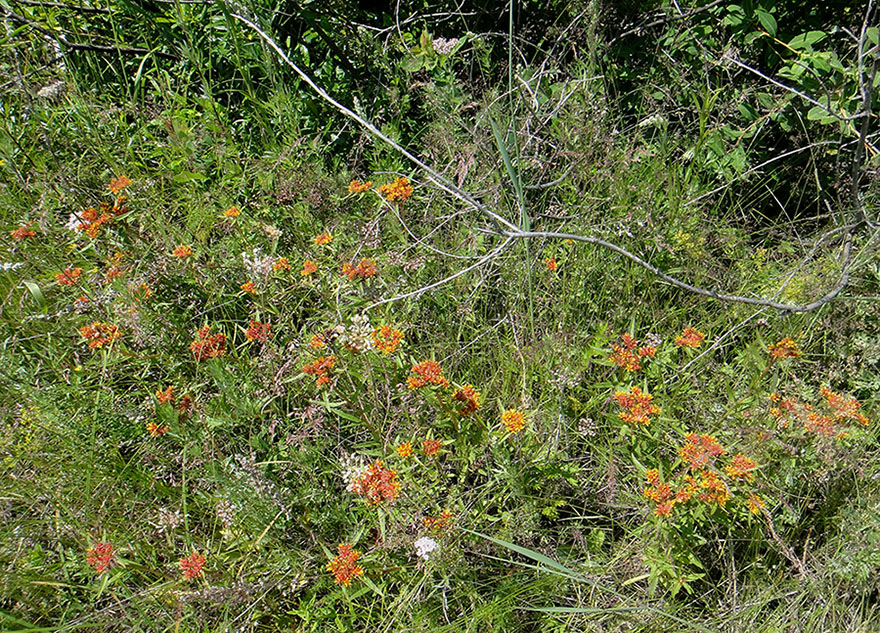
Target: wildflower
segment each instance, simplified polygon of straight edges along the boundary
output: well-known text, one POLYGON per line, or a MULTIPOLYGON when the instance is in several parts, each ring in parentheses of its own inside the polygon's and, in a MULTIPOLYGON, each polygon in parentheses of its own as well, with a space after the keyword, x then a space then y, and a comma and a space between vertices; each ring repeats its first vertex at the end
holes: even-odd
POLYGON ((373 186, 371 181, 362 182, 358 180, 352 180, 349 185, 348 188, 349 193, 361 193, 368 190, 373 186))
POLYGON ((452 512, 448 510, 444 510, 436 517, 425 517, 423 520, 425 527, 430 530, 439 532, 448 528, 452 521, 452 512))
POLYGON ((168 385, 165 390, 157 390, 155 394, 159 404, 169 403, 173 404, 174 398, 174 389, 173 385, 168 385))
POLYGON ((29 223, 14 230, 9 233, 11 237, 17 241, 33 238, 37 232, 30 228, 32 223, 29 223))
POLYGON ((680 347, 686 347, 699 348, 706 335, 692 327, 686 327, 682 332, 682 334, 675 339, 675 344, 680 347))
POLYGON ((662 412, 659 406, 652 404, 652 398, 651 394, 644 392, 637 386, 632 386, 629 393, 623 392, 619 392, 615 393, 615 399, 624 410, 617 415, 620 419, 628 423, 648 425, 651 421, 651 416, 658 415, 662 412))
POLYGON ((191 580, 201 575, 206 561, 206 557, 196 552, 183 559, 181 559, 179 564, 185 579, 191 580))
POLYGON ((378 192, 385 197, 387 201, 392 202, 396 201, 402 203, 409 199, 414 190, 406 177, 399 177, 394 182, 378 187, 378 192))
POLYGON ((404 336, 402 332, 387 325, 383 325, 373 331, 371 336, 373 344, 373 348, 382 353, 388 355, 394 353, 402 341, 404 336))
POLYGON ((439 452, 442 447, 442 442, 435 439, 429 438, 422 441, 424 455, 425 454, 428 457, 433 457, 437 456, 439 452))
POLYGON ((313 240, 315 244, 323 246, 328 245, 333 241, 333 236, 329 232, 325 232, 317 236, 313 240))
POLYGON ((361 553, 353 549, 352 545, 344 544, 338 544, 338 555, 329 562, 326 569, 334 574, 336 585, 350 586, 352 579, 359 577, 363 575, 363 569, 355 563, 361 557, 361 553))
POLYGON ((706 468, 714 457, 722 455, 726 452, 713 436, 707 435, 698 435, 693 433, 686 435, 686 444, 679 449, 679 457, 689 466, 692 471, 700 470, 706 468))
POLYGON ((765 505, 762 499, 758 495, 754 494, 749 494, 748 499, 748 505, 750 512, 757 515, 761 513, 765 505))
POLYGON ((788 337, 787 337, 776 343, 768 346, 768 350, 772 359, 789 358, 797 358, 801 356, 801 351, 798 347, 795 341, 788 337))
POLYGON ((557 261, 555 257, 549 257, 544 260, 547 270, 553 272, 557 271, 558 267, 557 261))
POLYGON ((855 421, 866 426, 870 420, 860 411, 861 404, 854 398, 848 398, 834 392, 829 387, 822 387, 819 394, 824 398, 828 406, 832 410, 834 417, 838 420, 847 419, 855 421))
POLYGON ((72 286, 74 285, 82 273, 82 269, 77 267, 73 268, 67 267, 62 272, 57 274, 55 278, 58 285, 72 286))
POLYGON ((702 490, 698 495, 698 499, 706 503, 718 503, 721 507, 725 506, 730 497, 729 491, 726 485, 719 475, 716 472, 709 470, 702 471, 700 486, 702 490))
POLYGON ((674 503, 666 501, 659 504, 655 510, 654 514, 657 516, 667 517, 671 515, 673 508, 674 503))
POLYGON ((241 213, 240 209, 236 206, 232 206, 223 213, 223 217, 232 218, 239 217, 241 213))
POLYGON ((507 410, 502 413, 501 420, 506 430, 512 434, 516 434, 523 430, 525 426, 525 417, 523 413, 519 411, 511 409, 512 410, 507 410))
MULTIPOLYGON (((154 294, 152 289, 146 282, 142 282, 136 289, 132 291, 134 295, 134 299, 139 302, 150 298, 154 294)), ((131 286, 128 287, 131 289, 131 286)))
POLYGON ((161 424, 150 422, 146 424, 146 429, 151 437, 159 437, 163 435, 171 429, 167 424, 161 424))
POLYGON ((757 468, 757 464, 752 460, 741 453, 733 457, 730 464, 725 467, 724 472, 733 479, 742 478, 749 482, 753 480, 753 471, 757 468))
POLYGON ((465 417, 469 416, 478 410, 481 406, 480 401, 481 393, 475 390, 472 385, 467 384, 456 390, 453 395, 452 399, 462 403, 463 407, 459 410, 459 414, 465 417))
POLYGON ((412 366, 411 370, 412 374, 407 380, 407 387, 411 390, 421 388, 429 384, 444 387, 449 386, 449 382, 442 374, 442 369, 439 363, 433 360, 427 360, 412 366))
POLYGON ((100 348, 113 342, 121 336, 117 326, 102 322, 95 322, 91 324, 81 327, 79 331, 81 336, 87 341, 90 349, 100 348))
POLYGON ((326 342, 323 333, 315 333, 311 338, 309 344, 310 347, 315 350, 320 349, 326 347, 326 342))
POLYGON ((308 276, 317 271, 318 268, 315 262, 311 260, 305 260, 303 267, 300 273, 302 277, 303 276, 308 276))
POLYGON ((115 197, 121 191, 132 185, 132 181, 124 175, 110 181, 108 187, 115 197))
POLYGON ((341 273, 349 278, 350 282, 356 279, 363 279, 375 276, 377 272, 375 261, 368 258, 362 258, 356 266, 351 263, 343 263, 341 267, 341 273))
POLYGON ((339 342, 348 350, 355 353, 360 353, 368 350, 373 347, 373 343, 372 334, 374 329, 366 315, 362 313, 354 316, 351 321, 351 325, 346 328, 342 326, 337 326, 333 331, 339 333, 339 342))
POLYGON ((272 336, 270 323, 260 323, 259 321, 251 320, 250 319, 249 326, 245 332, 246 339, 249 341, 254 341, 264 343, 268 341, 272 336))
POLYGON ((188 416, 193 410, 194 406, 192 398, 188 395, 184 395, 179 402, 175 408, 180 415, 184 416, 188 416))
POLYGON ((255 285, 252 281, 248 281, 240 285, 240 289, 246 293, 254 295, 258 292, 255 285))
POLYGON ((628 333, 624 333, 621 337, 621 344, 612 344, 612 354, 608 359, 613 363, 630 372, 642 370, 641 359, 646 356, 654 357, 656 351, 656 347, 648 345, 648 346, 639 347, 638 341, 628 333))
POLYGON ((115 552, 114 547, 110 542, 103 543, 99 542, 94 544, 87 552, 86 561, 98 574, 102 574, 110 568, 115 561, 115 552))
POLYGON ((173 249, 172 254, 179 259, 183 259, 191 257, 194 254, 190 246, 183 245, 179 245, 173 249))
POLYGON ((226 350, 226 336, 221 333, 211 334, 209 326, 204 326, 197 331, 196 339, 190 343, 190 349, 196 361, 202 361, 209 358, 216 358, 224 355, 226 350))
POLYGON ((414 454, 414 450, 411 442, 407 441, 397 446, 395 450, 400 457, 404 459, 408 459, 414 454))
POLYGON ((276 227, 272 225, 264 224, 262 228, 267 237, 271 239, 280 239, 283 234, 283 232, 276 227))
POLYGON ((303 366, 302 371, 307 374, 316 376, 316 386, 322 386, 330 382, 329 373, 330 370, 334 367, 337 360, 336 356, 329 356, 327 357, 321 357, 312 363, 303 366))
POLYGON ((363 497, 369 506, 380 505, 387 502, 391 502, 399 496, 401 486, 397 479, 397 471, 385 468, 382 460, 377 460, 369 465, 365 471, 348 486, 351 491, 363 497))
POLYGON ((284 257, 280 257, 273 263, 272 267, 273 271, 277 272, 282 271, 289 271, 291 268, 288 258, 284 257))
POLYGON ((439 549, 439 544, 434 539, 424 536, 414 541, 413 546, 415 547, 417 556, 424 560, 428 560, 431 553, 439 549))
POLYGON ((838 435, 837 427, 834 420, 831 416, 821 415, 814 411, 806 410, 802 414, 804 427, 806 430, 825 437, 834 437, 838 435))

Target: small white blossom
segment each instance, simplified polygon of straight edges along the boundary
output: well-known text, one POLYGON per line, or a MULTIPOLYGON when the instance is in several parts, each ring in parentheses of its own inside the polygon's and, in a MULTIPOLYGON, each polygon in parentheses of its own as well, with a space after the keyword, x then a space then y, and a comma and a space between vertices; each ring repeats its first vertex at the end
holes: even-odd
POLYGON ((429 537, 421 537, 414 542, 413 544, 416 550, 416 554, 423 560, 428 560, 431 553, 439 549, 439 545, 436 541, 429 537))

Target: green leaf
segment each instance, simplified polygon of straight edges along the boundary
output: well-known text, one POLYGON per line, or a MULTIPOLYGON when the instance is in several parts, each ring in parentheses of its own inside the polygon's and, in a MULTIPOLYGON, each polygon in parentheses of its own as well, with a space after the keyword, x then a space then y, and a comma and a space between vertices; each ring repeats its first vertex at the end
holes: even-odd
POLYGON ((33 281, 23 280, 23 283, 35 300, 42 311, 46 314, 47 306, 43 293, 37 284, 33 281))
POLYGON ((777 24, 775 18, 770 13, 763 9, 756 9, 755 14, 763 28, 771 35, 775 37, 777 30, 777 24))
POLYGON ((809 32, 800 34, 791 39, 787 46, 795 50, 812 50, 812 45, 817 43, 825 39, 826 35, 823 31, 811 31, 809 32))

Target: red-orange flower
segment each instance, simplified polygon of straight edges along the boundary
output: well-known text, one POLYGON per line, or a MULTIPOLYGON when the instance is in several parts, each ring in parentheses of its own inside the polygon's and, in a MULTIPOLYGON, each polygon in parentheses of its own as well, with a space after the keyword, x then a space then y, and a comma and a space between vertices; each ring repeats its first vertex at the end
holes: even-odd
POLYGON ((115 561, 115 552, 114 547, 110 542, 103 543, 99 542, 94 544, 87 552, 86 561, 99 574, 106 572, 112 566, 115 561))
POLYGON ((273 271, 279 272, 280 271, 287 271, 291 269, 291 267, 288 258, 284 257, 279 257, 273 264, 273 271))
POLYGON ((102 322, 95 322, 91 324, 81 327, 79 331, 81 336, 87 341, 90 349, 100 348, 113 342, 121 336, 117 326, 102 322))
POLYGON ((327 357, 321 357, 312 363, 303 366, 302 371, 307 374, 316 376, 316 385, 322 386, 330 382, 329 372, 335 365, 338 357, 332 356, 327 357))
POLYGON ((656 351, 656 347, 650 346, 645 346, 639 347, 638 340, 633 337, 628 333, 624 333, 621 337, 621 344, 611 344, 612 353, 608 360, 630 372, 638 371, 642 369, 641 360, 644 356, 654 357, 656 351))
POLYGON ((171 429, 167 424, 163 424, 152 422, 146 423, 146 429, 151 437, 159 437, 163 435, 171 429))
POLYGON ((715 457, 725 454, 725 450, 717 441, 713 436, 707 435, 691 434, 686 435, 686 443, 679 450, 679 457, 694 471, 706 468, 715 457))
POLYGON ((861 405, 859 401, 854 398, 848 398, 840 394, 835 393, 827 387, 823 387, 820 391, 820 395, 824 397, 836 420, 847 419, 855 421, 863 425, 867 425, 869 421, 867 417, 860 410, 861 405))
POLYGON ((356 266, 347 262, 342 264, 341 269, 341 274, 345 275, 351 281, 368 278, 376 275, 377 271, 375 261, 368 258, 362 258, 356 266))
POLYGON ((338 544, 338 555, 329 562, 326 569, 334 574, 336 585, 350 586, 352 579, 363 576, 363 569, 355 563, 361 557, 361 553, 353 549, 353 545, 343 544, 338 544))
POLYGON ((442 442, 435 439, 429 438, 422 441, 424 454, 428 457, 433 457, 437 455, 442 447, 442 442))
POLYGON ((368 190, 373 186, 371 181, 362 182, 358 180, 352 180, 349 185, 348 189, 349 193, 361 193, 368 190))
POLYGON ((310 260, 305 260, 303 267, 300 273, 302 277, 303 276, 308 276, 317 271, 318 267, 314 261, 310 260))
POLYGON ((331 243, 333 238, 329 232, 324 232, 314 238, 314 243, 318 245, 327 245, 331 243))
POLYGON ((165 390, 157 390, 155 394, 159 403, 160 404, 169 403, 173 403, 174 399, 174 389, 173 385, 168 385, 165 390))
POLYGON ((512 434, 516 434, 523 430, 525 426, 525 418, 524 413, 513 409, 503 411, 501 418, 502 423, 507 431, 512 434))
POLYGON ((73 286, 76 282, 82 273, 82 269, 77 267, 73 268, 67 267, 65 270, 57 274, 55 278, 58 284, 68 286, 73 286))
POLYGON ((241 213, 240 209, 236 206, 232 206, 223 213, 223 217, 234 218, 238 217, 241 213))
POLYGON ((173 249, 172 253, 176 258, 184 259, 192 256, 193 252, 190 246, 184 245, 179 245, 173 249))
POLYGON ((652 416, 661 414, 661 409, 659 406, 652 404, 652 398, 651 394, 644 392, 637 386, 632 386, 629 393, 623 392, 619 392, 615 393, 615 399, 624 410, 618 414, 618 417, 625 422, 646 425, 650 424, 652 416))
POLYGON ((201 575, 206 561, 206 557, 196 552, 183 559, 181 559, 179 564, 185 579, 191 580, 201 575))
POLYGON ((769 345, 768 348, 771 358, 775 359, 784 358, 797 358, 801 356, 801 352, 795 341, 788 337, 786 337, 777 343, 769 345))
POLYGON ((211 334, 209 326, 204 326, 197 331, 196 339, 190 343, 190 348, 196 360, 200 361, 211 358, 216 358, 224 355, 226 350, 226 336, 221 333, 211 334))
POLYGON ((118 195, 120 191, 124 190, 132 184, 132 181, 124 175, 122 175, 115 179, 111 180, 108 186, 110 190, 114 195, 118 195))
POLYGON ((555 257, 549 257, 544 260, 547 270, 553 272, 557 271, 558 267, 558 263, 555 257))
POLYGON ((386 469, 382 460, 377 460, 368 466, 361 476, 353 480, 349 487, 349 489, 364 498, 368 505, 380 505, 392 501, 398 497, 401 487, 397 477, 397 471, 392 469, 386 469))
POLYGON ((414 190, 406 177, 400 177, 391 183, 379 186, 377 190, 389 202, 397 201, 402 203, 409 199, 414 190))
POLYGON ((248 327, 245 332, 246 339, 249 341, 254 341, 264 343, 268 341, 272 336, 270 323, 261 323, 255 320, 251 320, 248 327))
POLYGON ((443 376, 441 367, 439 363, 433 360, 427 360, 414 365, 411 369, 412 374, 407 380, 407 386, 409 390, 418 389, 430 384, 444 387, 449 386, 449 381, 443 376))
POLYGON ((245 292, 252 295, 258 293, 255 285, 252 281, 248 281, 240 285, 240 289, 245 292))
POLYGON ((399 456, 405 459, 411 458, 414 453, 414 450, 411 442, 407 441, 397 446, 395 450, 399 456))
POLYGON ((675 344, 680 347, 689 347, 696 348, 700 346, 706 335, 692 327, 687 327, 683 330, 682 334, 675 339, 675 344))
POLYGON ((453 395, 452 399, 462 403, 463 407, 459 410, 459 414, 466 417, 471 415, 477 411, 481 406, 480 401, 481 393, 475 389, 472 385, 467 384, 456 390, 453 395))
POLYGON ((451 510, 444 510, 436 517, 429 516, 424 518, 423 522, 426 528, 433 531, 441 531, 447 529, 451 524, 453 516, 451 510))
POLYGON ((371 335, 374 349, 387 355, 394 353, 402 341, 404 336, 402 332, 390 326, 383 325, 373 331, 371 335))
POLYGON ((753 472, 757 467, 757 463, 743 454, 740 453, 733 457, 729 465, 725 466, 725 473, 733 479, 741 478, 747 481, 752 481, 754 477, 753 472))
POLYGON ((26 239, 30 239, 36 235, 36 231, 30 228, 32 223, 29 223, 14 230, 9 233, 11 237, 17 241, 20 241, 26 239))

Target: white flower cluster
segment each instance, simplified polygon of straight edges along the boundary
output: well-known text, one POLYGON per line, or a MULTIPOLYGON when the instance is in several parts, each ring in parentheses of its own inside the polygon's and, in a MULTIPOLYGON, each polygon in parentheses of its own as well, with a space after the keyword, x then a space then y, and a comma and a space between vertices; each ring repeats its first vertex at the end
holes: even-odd
POLYGON ((246 270, 249 279, 265 281, 271 275, 276 259, 271 256, 264 256, 259 246, 250 253, 243 252, 241 255, 244 267, 246 270))
POLYGON ((417 556, 424 560, 428 560, 431 553, 439 549, 439 545, 436 541, 429 537, 424 536, 416 540, 412 545, 415 547, 417 556))
POLYGON ((24 262, 0 262, 0 270, 5 271, 9 271, 14 270, 24 265, 24 262))
POLYGON ((459 44, 459 39, 457 38, 448 39, 440 37, 433 40, 432 45, 436 54, 441 55, 447 55, 459 44))
POLYGON ((339 338, 340 343, 355 352, 361 352, 369 350, 373 348, 372 334, 373 329, 367 316, 362 313, 353 317, 351 325, 344 329, 339 338))
POLYGON ((363 456, 352 454, 347 454, 342 456, 340 460, 341 464, 342 476, 348 492, 355 492, 354 488, 357 481, 363 477, 367 467, 363 456))

